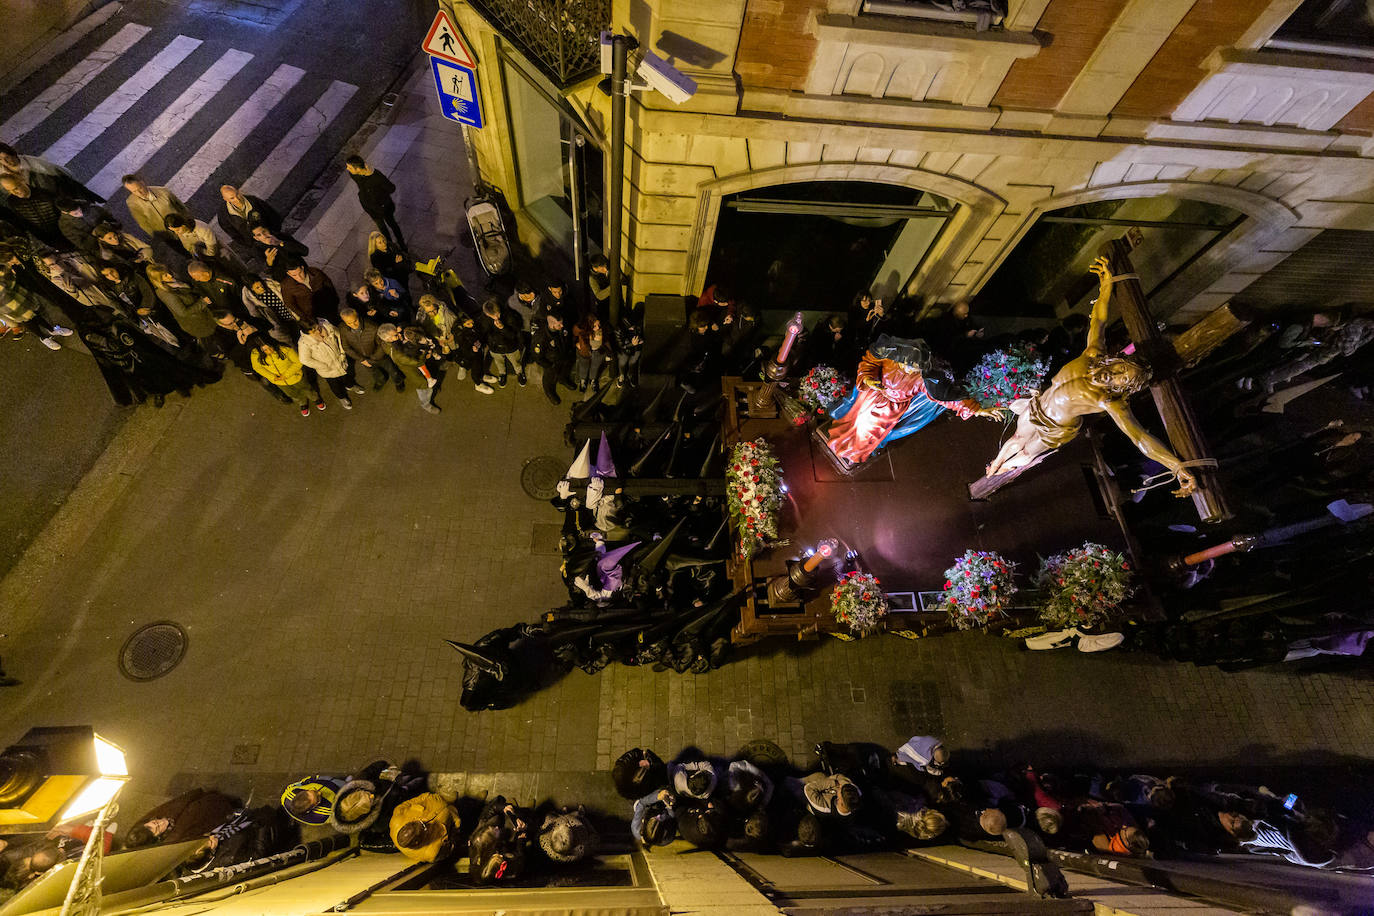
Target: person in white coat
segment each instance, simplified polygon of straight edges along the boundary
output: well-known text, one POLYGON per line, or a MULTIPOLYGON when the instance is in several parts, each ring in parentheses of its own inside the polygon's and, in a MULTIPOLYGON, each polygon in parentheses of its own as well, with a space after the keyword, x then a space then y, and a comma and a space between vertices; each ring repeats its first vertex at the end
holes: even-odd
POLYGON ((365 390, 357 385, 341 340, 337 331, 326 319, 318 319, 314 326, 302 332, 297 345, 298 353, 302 364, 316 372, 345 409, 353 409, 349 394, 362 395, 365 390))

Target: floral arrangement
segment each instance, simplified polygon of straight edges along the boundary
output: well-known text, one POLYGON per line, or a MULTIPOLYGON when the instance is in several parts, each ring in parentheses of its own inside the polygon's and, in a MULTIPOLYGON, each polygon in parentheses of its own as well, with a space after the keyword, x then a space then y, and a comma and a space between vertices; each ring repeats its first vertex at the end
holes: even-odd
POLYGON ((847 396, 849 386, 846 380, 833 368, 820 364, 809 371, 799 383, 798 399, 811 412, 827 412, 847 396))
POLYGON ((739 532, 741 557, 748 558, 769 540, 777 536, 777 516, 782 503, 782 476, 776 455, 763 438, 738 442, 733 448, 727 470, 727 489, 729 513, 739 532))
POLYGON ((1040 618, 1048 627, 1060 629, 1106 622, 1112 617, 1114 612, 1134 591, 1131 566, 1122 554, 1100 544, 1088 542, 1079 547, 1062 552, 1042 561, 1036 583, 1046 597, 1040 611, 1040 618))
POLYGON ((1004 615, 1012 597, 1018 590, 1014 583, 1014 565, 996 552, 968 550, 956 560, 953 566, 945 571, 943 595, 938 607, 945 610, 954 626, 959 629, 986 627, 993 619, 1004 615))
POLYGON ((984 355, 965 377, 965 385, 972 398, 985 408, 1006 408, 1016 399, 1032 396, 1040 388, 1048 371, 1048 362, 1031 344, 1017 343, 1005 348, 992 351, 984 355))
POLYGON ((888 611, 888 604, 878 579, 869 573, 852 571, 845 574, 831 590, 831 608, 835 619, 855 635, 864 636, 879 630, 888 611))

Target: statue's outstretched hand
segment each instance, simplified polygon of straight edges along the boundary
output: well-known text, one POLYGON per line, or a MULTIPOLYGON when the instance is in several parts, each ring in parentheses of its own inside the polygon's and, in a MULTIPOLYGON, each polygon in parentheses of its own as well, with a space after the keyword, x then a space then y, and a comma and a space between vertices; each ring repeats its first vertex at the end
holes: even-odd
POLYGON ((1088 268, 1090 272, 1098 276, 1100 285, 1105 286, 1110 285, 1112 278, 1109 259, 1105 256, 1100 256, 1094 260, 1088 268))
POLYGON ((1175 473, 1176 482, 1179 484, 1179 488, 1173 491, 1174 495, 1181 498, 1187 497, 1197 490, 1196 478, 1186 469, 1180 468, 1175 473))

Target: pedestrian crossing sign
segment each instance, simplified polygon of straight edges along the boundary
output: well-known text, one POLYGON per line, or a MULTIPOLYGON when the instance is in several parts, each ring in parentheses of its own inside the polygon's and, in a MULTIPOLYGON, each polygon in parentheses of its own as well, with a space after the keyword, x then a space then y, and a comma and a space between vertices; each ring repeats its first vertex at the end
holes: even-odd
POLYGON ((448 119, 477 128, 483 127, 483 121, 475 73, 471 68, 447 62, 436 57, 430 57, 442 113, 448 119))
POLYGON ((422 45, 423 51, 432 57, 437 57, 474 71, 477 65, 474 58, 453 21, 445 10, 441 8, 437 13, 422 45))

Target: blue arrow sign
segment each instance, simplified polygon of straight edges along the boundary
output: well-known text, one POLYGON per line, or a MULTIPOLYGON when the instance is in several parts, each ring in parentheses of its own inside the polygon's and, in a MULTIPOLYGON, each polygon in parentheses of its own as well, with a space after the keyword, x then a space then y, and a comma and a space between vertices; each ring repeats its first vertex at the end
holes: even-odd
POLYGON ((484 126, 475 72, 470 68, 436 58, 430 57, 442 113, 447 118, 477 128, 484 126))

